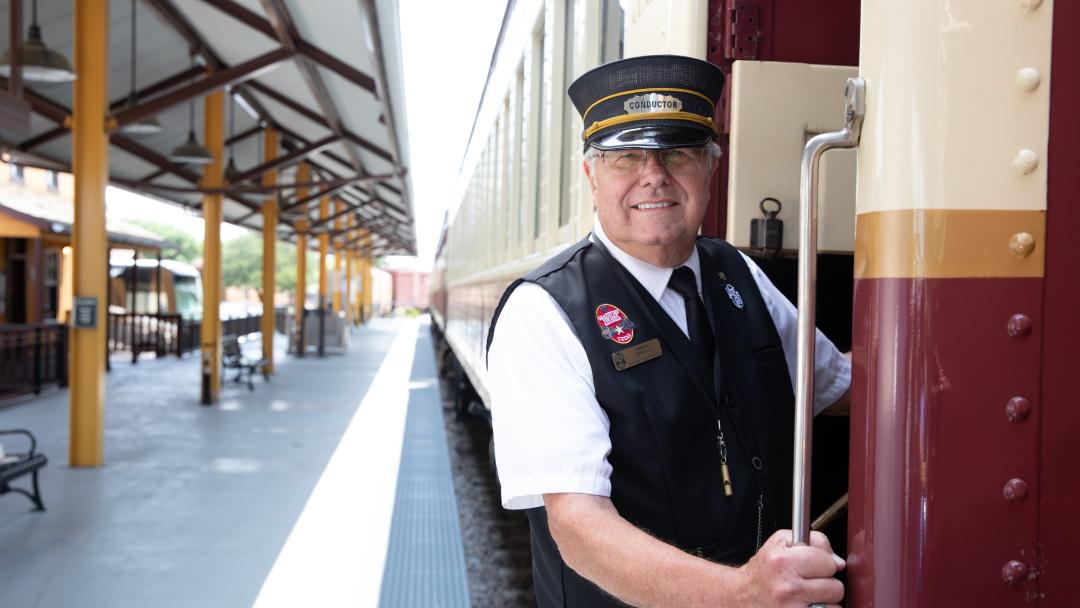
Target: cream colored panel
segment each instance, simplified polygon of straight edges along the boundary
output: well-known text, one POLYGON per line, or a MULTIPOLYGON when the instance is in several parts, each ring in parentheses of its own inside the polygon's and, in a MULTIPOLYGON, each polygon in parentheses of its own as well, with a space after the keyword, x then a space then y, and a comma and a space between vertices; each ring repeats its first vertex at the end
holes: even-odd
MULTIPOLYGON (((749 247, 751 219, 762 217, 758 203, 767 196, 779 199, 784 207, 779 217, 784 222, 783 249, 798 249, 798 211, 800 164, 803 147, 809 138, 822 132, 840 130, 843 126, 843 93, 847 78, 856 75, 856 68, 773 62, 737 61, 733 64, 727 226, 727 240, 737 247, 749 247)), ((854 251, 855 201, 855 153, 849 149, 825 152, 820 168, 819 205, 819 251, 854 251)))
POLYGON ((909 0, 864 0, 862 7, 860 67, 867 84, 867 105, 859 152, 859 212, 908 209, 985 209, 1044 210, 1046 206, 1046 156, 1048 129, 1052 0, 952 0, 948 2, 913 2, 909 0))
POLYGON ((657 54, 672 54, 705 59, 707 42, 708 0, 625 0, 621 3, 625 13, 625 25, 624 56, 629 57, 657 54))

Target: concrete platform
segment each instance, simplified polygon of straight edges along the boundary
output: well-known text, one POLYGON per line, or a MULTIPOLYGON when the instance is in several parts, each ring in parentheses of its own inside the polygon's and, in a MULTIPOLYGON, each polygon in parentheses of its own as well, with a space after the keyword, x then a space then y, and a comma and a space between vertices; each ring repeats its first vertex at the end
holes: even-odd
POLYGON ((422 414, 424 399, 439 403, 426 320, 375 320, 352 334, 352 346, 346 355, 298 359, 275 353, 277 370, 269 385, 256 378, 254 392, 239 384, 225 385, 220 406, 198 406, 197 359, 143 359, 135 366, 117 361, 108 377, 106 412, 106 466, 92 470, 67 467, 68 403, 66 390, 0 409, 0 428, 28 428, 38 436, 40 450, 51 458, 40 479, 47 513, 33 513, 26 498, 12 494, 0 497, 0 606, 37 607, 102 606, 209 607, 298 605, 359 606, 383 606, 408 605, 408 596, 382 591, 383 581, 415 581, 408 569, 426 558, 431 542, 440 548, 439 558, 422 562, 447 583, 435 591, 440 606, 468 605, 456 512, 447 517, 448 502, 399 491, 398 468, 416 472, 416 449, 427 449, 426 482, 445 492, 450 482, 448 465, 443 471, 430 449, 440 436, 405 420, 422 414), (384 569, 388 550, 397 565, 384 569), (392 513, 414 514, 399 521, 392 513), (417 509, 434 515, 416 517, 417 509))

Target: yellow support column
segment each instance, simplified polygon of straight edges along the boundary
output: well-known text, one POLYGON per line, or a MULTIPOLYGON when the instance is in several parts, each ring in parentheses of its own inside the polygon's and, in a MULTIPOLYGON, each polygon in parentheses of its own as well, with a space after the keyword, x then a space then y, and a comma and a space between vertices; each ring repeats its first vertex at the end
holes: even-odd
POLYGON ((345 266, 342 308, 345 312, 347 325, 351 327, 353 316, 352 308, 350 304, 353 300, 352 295, 353 261, 353 255, 349 244, 351 240, 353 232, 352 228, 354 224, 355 216, 350 215, 347 221, 349 230, 347 230, 345 236, 341 254, 345 257, 345 266))
MULTIPOLYGON (((300 208, 303 217, 295 222, 297 251, 297 261, 295 311, 296 335, 299 337, 303 321, 303 314, 306 298, 306 271, 307 231, 309 227, 309 222, 307 214, 307 205, 300 208)), ((308 164, 302 161, 297 168, 296 181, 304 184, 310 180, 310 172, 308 164)), ((308 195, 308 188, 302 186, 297 188, 296 199, 302 199, 308 195)), ((298 344, 297 348, 302 357, 303 349, 303 344, 298 344)))
MULTIPOLYGON (((344 253, 343 248, 339 245, 334 245, 334 268, 332 286, 333 311, 335 314, 341 311, 342 297, 342 257, 344 253)), ((334 233, 337 234, 341 231, 342 225, 342 220, 339 216, 334 222, 334 233)), ((335 215, 344 211, 344 204, 339 201, 335 202, 335 215)))
POLYGON ((74 280, 74 296, 81 298, 92 298, 96 303, 94 326, 71 329, 71 361, 69 397, 70 436, 69 461, 72 467, 90 467, 103 465, 104 441, 103 431, 105 384, 104 380, 107 330, 107 239, 105 223, 105 191, 108 178, 108 144, 105 121, 108 105, 107 91, 108 57, 108 5, 104 1, 76 0, 74 20, 74 53, 77 78, 73 90, 72 145, 75 197, 73 230, 74 280))
MULTIPOLYGON (((263 313, 261 321, 262 358, 269 361, 265 369, 269 373, 273 373, 273 341, 275 329, 275 278, 276 261, 275 257, 278 219, 278 204, 277 195, 273 194, 262 205, 263 237, 262 298, 263 313)), ((276 159, 278 148, 278 132, 269 128, 264 135, 264 163, 276 159)), ((277 182, 277 170, 265 173, 262 181, 265 186, 274 186, 277 182)))
MULTIPOLYGON (((220 304, 222 296, 221 246, 222 194, 204 194, 202 204, 204 221, 203 290, 203 309, 201 328, 202 404, 210 405, 219 401, 221 365, 221 335, 220 304)), ((224 144, 223 116, 224 112, 224 95, 222 90, 206 95, 204 113, 206 146, 213 156, 213 162, 204 166, 202 186, 208 189, 223 187, 222 160, 224 144)))
MULTIPOLYGON (((328 302, 327 298, 328 286, 328 279, 326 271, 326 267, 329 243, 329 236, 325 231, 327 228, 324 223, 323 228, 324 232, 319 237, 319 309, 325 309, 328 302)), ((329 197, 323 196, 320 202, 320 220, 324 222, 329 215, 329 197)))
POLYGON ((371 251, 371 237, 369 232, 365 229, 364 233, 362 254, 363 276, 362 278, 364 287, 363 297, 362 318, 365 322, 372 316, 373 302, 372 268, 371 251))

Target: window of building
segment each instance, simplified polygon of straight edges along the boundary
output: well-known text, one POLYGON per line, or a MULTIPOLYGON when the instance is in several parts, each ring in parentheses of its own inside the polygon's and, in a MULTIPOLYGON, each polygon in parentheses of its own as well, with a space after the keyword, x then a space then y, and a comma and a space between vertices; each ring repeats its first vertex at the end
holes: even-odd
POLYGON ((9 166, 9 173, 10 181, 16 183, 24 183, 24 175, 23 166, 12 162, 9 166))
POLYGON ((47 187, 49 191, 54 193, 58 192, 59 188, 59 175, 57 171, 51 170, 47 172, 47 187))

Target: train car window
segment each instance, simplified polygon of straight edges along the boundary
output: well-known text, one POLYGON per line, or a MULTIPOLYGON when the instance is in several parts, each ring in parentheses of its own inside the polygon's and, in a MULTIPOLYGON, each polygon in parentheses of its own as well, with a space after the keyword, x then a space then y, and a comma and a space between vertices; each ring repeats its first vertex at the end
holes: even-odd
POLYGON ((517 86, 515 94, 516 122, 519 126, 516 136, 515 152, 517 161, 515 165, 516 179, 515 196, 518 218, 515 242, 521 243, 526 231, 527 213, 525 192, 527 187, 528 131, 530 118, 524 103, 526 96, 524 92, 526 83, 524 65, 523 60, 516 75, 517 86))
MULTIPOLYGON (((561 138, 560 152, 563 159, 560 171, 560 197, 558 209, 558 224, 560 228, 569 222, 571 204, 574 162, 575 156, 572 152, 573 142, 573 135, 576 130, 576 112, 564 111, 564 127, 561 138)), ((576 0, 565 0, 565 25, 563 29, 565 33, 562 89, 566 89, 573 80, 575 73, 574 67, 577 33, 582 30, 577 21, 575 13, 576 0)))
POLYGON ((534 73, 539 91, 536 99, 537 113, 535 136, 536 143, 535 152, 535 170, 536 174, 533 193, 534 205, 533 237, 537 239, 542 235, 545 212, 545 203, 542 193, 542 187, 547 146, 545 146, 546 117, 550 107, 549 94, 549 68, 546 55, 547 51, 545 36, 546 23, 537 31, 537 55, 533 66, 537 68, 534 73))
POLYGON ((600 60, 601 64, 623 58, 624 22, 624 12, 618 0, 602 0, 601 11, 601 49, 600 60))
POLYGON ((501 211, 499 203, 499 188, 497 167, 498 159, 498 132, 500 128, 500 121, 497 121, 489 135, 487 154, 486 197, 487 201, 485 219, 488 237, 487 257, 490 264, 497 261, 501 236, 496 229, 497 224, 496 219, 501 211))
POLYGON ((503 239, 502 260, 512 259, 510 235, 513 221, 513 212, 510 205, 511 178, 509 161, 510 139, 510 99, 508 95, 503 102, 501 113, 502 118, 500 131, 498 168, 500 180, 500 223, 499 232, 503 239))

